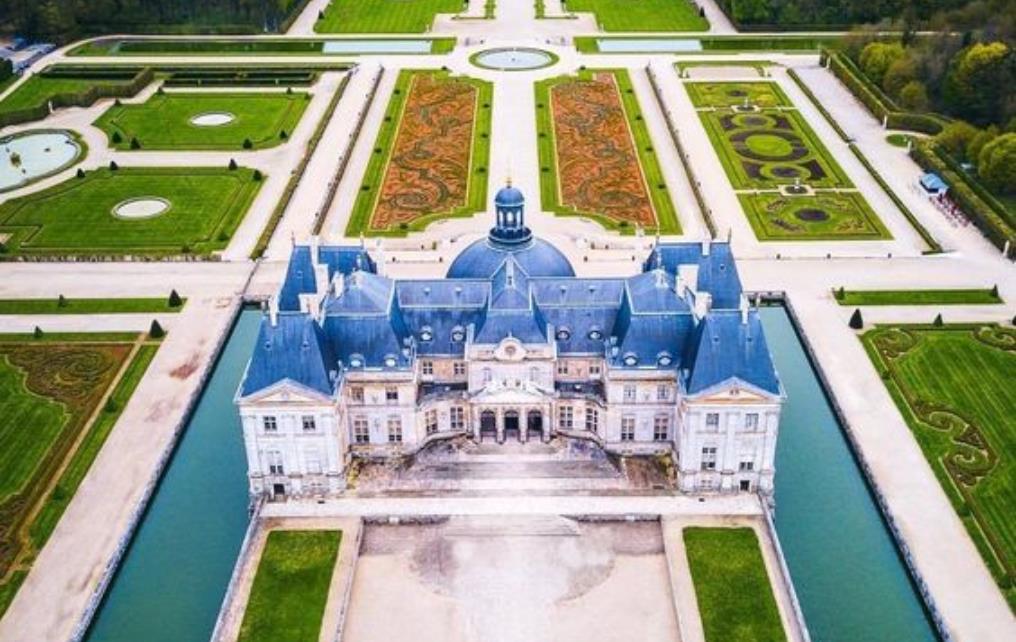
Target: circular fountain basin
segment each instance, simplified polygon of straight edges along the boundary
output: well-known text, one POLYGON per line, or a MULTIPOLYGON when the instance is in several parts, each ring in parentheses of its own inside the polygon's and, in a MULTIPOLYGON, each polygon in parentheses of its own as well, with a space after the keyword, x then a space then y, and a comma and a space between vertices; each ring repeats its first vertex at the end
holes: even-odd
POLYGON ((77 162, 84 154, 84 147, 76 141, 69 131, 58 130, 30 130, 0 138, 0 192, 15 189, 63 170, 77 162))
POLYGON ((542 50, 530 48, 500 48, 479 52, 470 57, 470 62, 479 67, 504 71, 520 71, 544 68, 556 63, 558 58, 555 54, 542 50))
POLYGON ((118 218, 135 220, 152 218, 160 215, 166 212, 170 207, 170 201, 157 197, 143 197, 125 200, 114 206, 112 211, 113 215, 118 218))
POLYGON ((196 115, 190 119, 190 124, 200 127, 216 127, 226 125, 234 121, 236 118, 232 113, 226 112, 209 112, 196 115))

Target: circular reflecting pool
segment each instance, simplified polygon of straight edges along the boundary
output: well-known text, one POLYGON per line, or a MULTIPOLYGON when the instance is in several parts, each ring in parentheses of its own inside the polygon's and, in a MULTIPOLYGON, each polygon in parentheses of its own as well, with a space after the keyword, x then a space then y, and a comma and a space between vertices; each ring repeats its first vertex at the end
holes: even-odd
POLYGON ((483 51, 473 55, 470 60, 474 65, 485 68, 507 71, 516 71, 537 69, 549 66, 557 62, 557 56, 549 52, 537 49, 527 48, 501 48, 483 51))
POLYGON ((33 181, 55 173, 73 164, 83 155, 84 149, 73 137, 70 133, 62 130, 30 130, 0 138, 0 192, 21 187, 33 181))

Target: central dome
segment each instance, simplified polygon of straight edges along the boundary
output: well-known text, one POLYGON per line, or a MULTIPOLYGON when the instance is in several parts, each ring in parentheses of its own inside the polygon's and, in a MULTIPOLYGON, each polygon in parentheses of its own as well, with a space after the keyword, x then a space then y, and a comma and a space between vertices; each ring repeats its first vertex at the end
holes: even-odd
POLYGON ((496 225, 490 231, 488 237, 474 242, 459 254, 450 266, 447 278, 490 279, 509 255, 531 277, 574 277, 573 267, 563 253, 548 242, 534 237, 524 221, 524 197, 521 191, 509 183, 495 194, 496 225))

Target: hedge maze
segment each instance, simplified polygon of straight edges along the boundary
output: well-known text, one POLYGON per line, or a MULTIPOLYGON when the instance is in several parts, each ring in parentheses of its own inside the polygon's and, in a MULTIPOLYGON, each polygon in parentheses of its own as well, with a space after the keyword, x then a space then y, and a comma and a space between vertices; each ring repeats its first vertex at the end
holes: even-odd
POLYGON ((1012 387, 1016 377, 1016 329, 989 324, 933 326, 905 325, 879 326, 862 335, 863 344, 931 466, 1012 607, 1016 608, 1016 590, 1012 587, 1016 567, 1016 433, 1016 400, 1012 387))

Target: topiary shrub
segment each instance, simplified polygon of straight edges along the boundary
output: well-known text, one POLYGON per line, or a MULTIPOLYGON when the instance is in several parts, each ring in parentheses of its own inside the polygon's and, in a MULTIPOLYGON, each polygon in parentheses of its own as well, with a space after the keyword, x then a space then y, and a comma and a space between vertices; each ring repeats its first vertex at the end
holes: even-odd
POLYGON ((111 160, 109 164, 109 169, 112 171, 117 171, 119 168, 118 164, 114 161, 111 160))
POLYGON ((83 169, 79 168, 78 168, 76 173, 76 177, 80 179, 82 179, 85 177, 85 173, 83 169))
POLYGON ((235 160, 231 158, 228 164, 228 169, 231 170, 235 170, 239 167, 238 166, 235 160))
POLYGON ((61 308, 67 307, 68 303, 66 298, 64 295, 60 294, 58 297, 57 305, 61 308))
POLYGON ((182 306, 183 302, 180 296, 177 291, 173 289, 170 294, 168 298, 168 306, 171 308, 177 308, 182 306))
POLYGON ((943 318, 941 313, 940 313, 938 314, 937 314, 933 321, 933 325, 936 326, 942 326, 943 324, 943 318))
POLYGON ((130 148, 133 150, 137 150, 141 149, 141 145, 137 138, 136 137, 132 137, 130 144, 130 148))
POLYGON ((247 150, 252 149, 253 145, 252 141, 248 138, 245 138, 242 144, 243 149, 247 150))
POLYGON ((162 327, 157 320, 153 320, 150 327, 149 333, 148 333, 151 338, 161 338, 165 336, 165 331, 162 327))
POLYGON ((857 330, 863 329, 863 319, 860 310, 856 307, 850 319, 848 324, 850 328, 857 330))
POLYGON ((113 144, 120 144, 122 141, 122 137, 121 135, 118 131, 114 131, 111 137, 111 140, 113 144))
POLYGON ((116 401, 112 397, 108 397, 103 407, 103 411, 107 413, 115 413, 118 409, 118 405, 116 401))
POLYGON ((280 140, 288 140, 288 134, 285 130, 281 130, 279 136, 280 140))
POLYGON ((262 180, 263 176, 260 170, 255 169, 252 177, 254 181, 258 182, 262 180))
POLYGON ((841 286, 833 292, 836 299, 842 301, 845 296, 845 290, 844 286, 841 286))
POLYGON ((39 326, 35 326, 33 332, 33 338, 38 339, 42 339, 43 335, 44 334, 42 330, 39 326))

